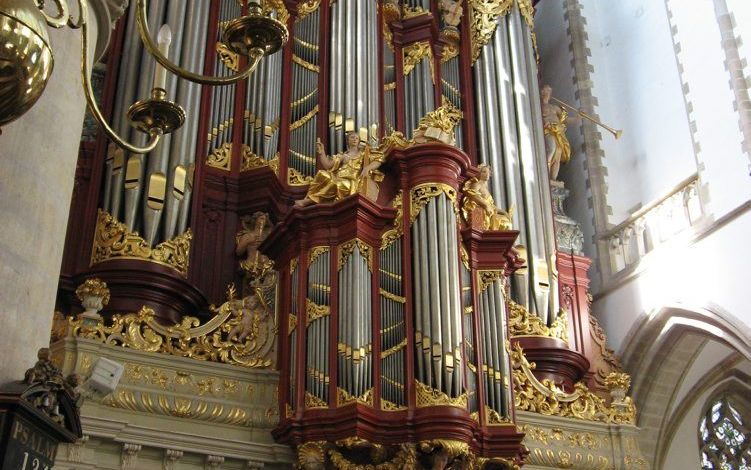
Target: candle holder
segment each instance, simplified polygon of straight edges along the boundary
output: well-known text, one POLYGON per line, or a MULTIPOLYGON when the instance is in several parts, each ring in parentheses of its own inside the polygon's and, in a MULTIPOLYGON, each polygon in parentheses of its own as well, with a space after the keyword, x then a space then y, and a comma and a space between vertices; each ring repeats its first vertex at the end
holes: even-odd
MULTIPOLYGON (((108 123, 96 102, 90 80, 88 0, 76 0, 80 17, 76 19, 72 16, 66 0, 50 0, 58 10, 53 16, 44 12, 44 2, 31 0, 5 0, 0 8, 0 44, 5 44, 8 51, 0 52, 0 64, 11 70, 22 71, 11 75, 16 78, 0 83, 0 103, 8 106, 0 106, 0 126, 21 116, 34 104, 45 88, 52 68, 53 60, 44 23, 53 28, 69 27, 81 30, 81 73, 85 97, 92 114, 109 138, 120 147, 132 153, 145 154, 153 150, 163 135, 173 132, 184 124, 186 112, 179 105, 166 99, 164 69, 155 78, 155 86, 150 98, 133 103, 127 115, 133 127, 151 136, 145 146, 136 146, 123 139, 108 123)), ((195 73, 178 66, 167 58, 168 38, 162 41, 162 48, 154 42, 149 31, 147 19, 147 0, 137 0, 135 5, 138 30, 145 48, 163 68, 184 79, 198 83, 215 86, 233 84, 245 79, 255 70, 263 57, 279 50, 288 41, 288 31, 284 24, 263 14, 259 3, 251 3, 248 14, 229 22, 223 37, 228 49, 249 58, 244 70, 226 77, 214 77, 195 73)))
POLYGON ((177 104, 171 101, 166 99, 166 90, 159 88, 153 88, 150 98, 138 101, 131 106, 127 113, 128 120, 132 126, 142 132, 149 134, 157 133, 162 134, 169 134, 182 126, 186 118, 186 114, 183 108, 177 104))

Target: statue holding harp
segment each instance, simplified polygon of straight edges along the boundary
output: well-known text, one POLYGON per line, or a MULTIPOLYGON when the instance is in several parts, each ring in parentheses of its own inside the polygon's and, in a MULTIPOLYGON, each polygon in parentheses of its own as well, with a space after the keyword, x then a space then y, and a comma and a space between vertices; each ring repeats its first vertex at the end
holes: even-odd
POLYGON ((347 149, 343 153, 330 156, 326 155, 323 145, 319 139, 317 143, 318 164, 320 169, 316 174, 308 189, 305 198, 296 202, 297 206, 304 207, 312 204, 334 202, 355 194, 360 193, 372 200, 376 200, 378 193, 377 183, 382 180, 383 176, 378 170, 381 164, 380 159, 374 158, 369 146, 360 147, 360 138, 357 132, 352 131, 346 134, 347 149))

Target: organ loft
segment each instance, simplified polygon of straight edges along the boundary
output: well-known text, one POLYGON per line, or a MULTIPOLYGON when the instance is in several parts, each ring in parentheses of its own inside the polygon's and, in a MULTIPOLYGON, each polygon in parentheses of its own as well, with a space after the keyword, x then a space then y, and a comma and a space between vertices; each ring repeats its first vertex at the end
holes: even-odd
MULTIPOLYGON (((2 7, 3 21, 37 34, 41 57, 51 62, 46 28, 73 41, 70 61, 82 56, 84 93, 90 103, 77 163, 56 298, 54 321, 39 328, 40 338, 51 329, 50 362, 65 374, 88 378, 102 357, 122 366, 122 378, 110 394, 89 396, 78 409, 82 425, 78 438, 57 448, 58 468, 230 468, 370 469, 645 468, 636 439, 636 410, 628 394, 630 377, 622 371, 590 309, 588 267, 577 223, 561 212, 567 189, 555 178, 571 152, 566 135, 567 109, 550 102, 552 89, 541 84, 533 0, 307 0, 199 0, 79 1, 69 9, 15 0, 2 7)), ((36 108, 0 81, 1 103, 9 103, 20 115, 2 114, 7 136, 36 108)), ((54 91, 56 74, 72 74, 59 57, 54 67, 39 71, 37 59, 22 57, 25 70, 52 78, 37 107, 54 91)), ((47 337, 28 346, 47 346, 47 337)))

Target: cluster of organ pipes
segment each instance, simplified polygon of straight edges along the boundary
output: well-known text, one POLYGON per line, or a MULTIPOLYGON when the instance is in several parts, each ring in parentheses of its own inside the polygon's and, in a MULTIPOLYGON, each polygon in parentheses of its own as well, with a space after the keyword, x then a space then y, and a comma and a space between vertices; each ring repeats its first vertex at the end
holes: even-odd
POLYGON ((407 130, 407 137, 411 139, 413 130, 418 128, 420 119, 435 108, 434 88, 435 84, 433 57, 429 43, 415 43, 405 48, 405 56, 413 54, 419 58, 412 68, 405 65, 404 90, 405 116, 405 126, 407 130))
POLYGON ((329 117, 330 151, 337 153, 345 149, 345 132, 357 131, 360 135, 361 140, 372 145, 377 145, 380 118, 379 67, 378 59, 379 43, 378 4, 376 0, 338 0, 331 5, 330 33, 330 107, 329 117))
POLYGON ((331 295, 330 268, 331 253, 327 247, 317 247, 312 250, 309 265, 305 311, 306 319, 306 392, 314 398, 315 403, 327 404, 329 395, 330 369, 329 359, 330 335, 330 299, 331 295))
MULTIPOLYGON (((127 154, 113 148, 107 155, 104 172, 103 207, 116 218, 124 222, 130 230, 140 232, 149 243, 153 244, 170 239, 184 232, 188 228, 190 204, 199 120, 198 113, 188 114, 185 125, 175 133, 164 137, 158 147, 148 155, 127 154)), ((183 67, 193 70, 203 70, 205 58, 205 41, 208 26, 209 2, 191 2, 187 5, 181 0, 155 0, 150 3, 148 22, 152 31, 164 24, 170 25, 174 39, 169 58, 183 67)), ((132 130, 125 113, 131 103, 151 93, 154 62, 144 49, 135 32, 135 9, 131 8, 128 14, 126 28, 134 33, 125 35, 113 111, 113 127, 122 135, 132 141, 145 143, 143 134, 132 130)), ((167 95, 189 109, 200 109, 201 87, 170 74, 166 83, 167 95)), ((235 13, 226 12, 228 17, 235 13)))
MULTIPOLYGON (((446 48, 444 48, 444 57, 442 57, 441 70, 441 84, 442 96, 450 101, 455 108, 462 109, 462 103, 459 62, 459 54, 447 56, 451 52, 446 48)), ((457 126, 455 130, 456 142, 456 147, 463 148, 463 137, 462 126, 457 126)))
POLYGON ((281 82, 282 58, 283 53, 281 50, 261 60, 255 72, 249 77, 246 98, 246 108, 244 112, 244 130, 243 141, 252 154, 267 162, 273 159, 278 152, 281 102, 281 87, 277 85, 281 82))
MULTIPOLYGON (((228 86, 216 87, 212 90, 212 100, 208 132, 208 154, 212 155, 219 151, 220 157, 215 165, 229 169, 230 163, 228 152, 222 152, 223 149, 231 148, 234 136, 234 105, 237 85, 233 84, 228 86)), ((216 43, 220 40, 223 29, 227 22, 240 15, 242 7, 234 0, 221 0, 219 3, 218 22, 215 38, 216 43)), ((232 75, 233 71, 227 67, 221 60, 215 60, 213 74, 222 77, 232 75)))
POLYGON ((525 246, 529 267, 527 276, 516 276, 512 285, 512 293, 517 302, 550 325, 558 315, 557 285, 554 270, 556 249, 549 184, 547 184, 545 154, 537 73, 536 55, 533 45, 529 21, 517 6, 498 18, 494 34, 487 44, 483 46, 473 64, 475 99, 475 129, 477 137, 477 161, 491 166, 490 191, 498 207, 515 207, 514 228, 520 231, 518 243, 525 246))
POLYGON ((317 125, 319 113, 319 47, 320 7, 296 20, 293 33, 292 56, 292 84, 290 110, 289 143, 289 155, 288 164, 290 169, 306 177, 312 177, 316 170, 316 155, 317 125))
POLYGON ((467 375, 468 405, 470 413, 474 413, 479 411, 477 388, 478 373, 477 368, 477 356, 475 348, 475 333, 473 301, 472 286, 472 273, 468 263, 466 251, 462 247, 462 256, 461 273, 462 285, 461 289, 462 307, 462 317, 464 340, 463 344, 466 364, 467 368, 467 375))
POLYGON ((380 313, 381 381, 381 398, 397 407, 406 406, 405 393, 405 356, 407 343, 405 313, 405 306, 406 300, 404 296, 402 268, 402 257, 400 240, 395 240, 380 250, 379 259, 380 313))
POLYGON ((462 310, 460 295, 459 262, 459 251, 456 214, 454 210, 454 202, 442 191, 424 206, 412 224, 413 253, 412 251, 414 309, 416 370, 415 375, 417 380, 451 397, 458 397, 464 393, 464 375, 462 353, 462 340, 463 336, 461 324, 462 310))
POLYGON ((338 290, 338 361, 337 384, 349 397, 360 398, 372 388, 372 274, 367 255, 361 251, 361 245, 355 242, 350 255, 339 253, 342 260, 339 264, 338 284, 343 287, 338 290))

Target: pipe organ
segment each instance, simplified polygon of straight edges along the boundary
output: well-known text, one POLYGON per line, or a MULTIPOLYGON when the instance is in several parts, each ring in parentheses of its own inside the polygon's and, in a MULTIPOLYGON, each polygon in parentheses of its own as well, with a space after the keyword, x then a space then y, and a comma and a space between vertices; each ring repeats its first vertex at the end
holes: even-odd
MULTIPOLYGON (((263 59, 248 81, 212 88, 168 81, 168 94, 193 111, 186 126, 148 155, 128 155, 112 150, 104 161, 100 207, 111 216, 98 226, 88 272, 103 277, 112 288, 112 302, 104 312, 137 311, 136 304, 151 306, 162 321, 205 315, 209 303, 220 304, 229 285, 251 298, 273 281, 276 299, 262 304, 273 309, 279 355, 279 421, 274 438, 295 448, 301 468, 322 468, 342 459, 354 465, 377 464, 387 468, 441 468, 440 461, 472 468, 513 468, 524 460, 524 449, 515 425, 508 330, 510 300, 548 326, 558 318, 556 255, 540 108, 530 0, 409 1, 347 0, 262 0, 263 11, 285 23, 291 36, 283 49, 263 59), (513 229, 481 226, 482 213, 463 214, 467 184, 480 176, 482 163, 492 168, 487 199, 509 212, 513 229), (313 203, 306 191, 334 192, 333 202, 313 203), (352 132, 359 136, 359 144, 350 144, 352 132)), ((225 23, 248 10, 247 1, 227 0, 182 3, 175 0, 151 0, 148 20, 153 30, 166 21, 175 31, 174 59, 187 68, 226 76, 245 64, 218 42, 225 23)), ((113 119, 120 132, 128 128, 121 115, 125 104, 148 93, 152 65, 130 34, 125 34, 113 119)), ((122 27, 135 31, 133 11, 122 27)))

